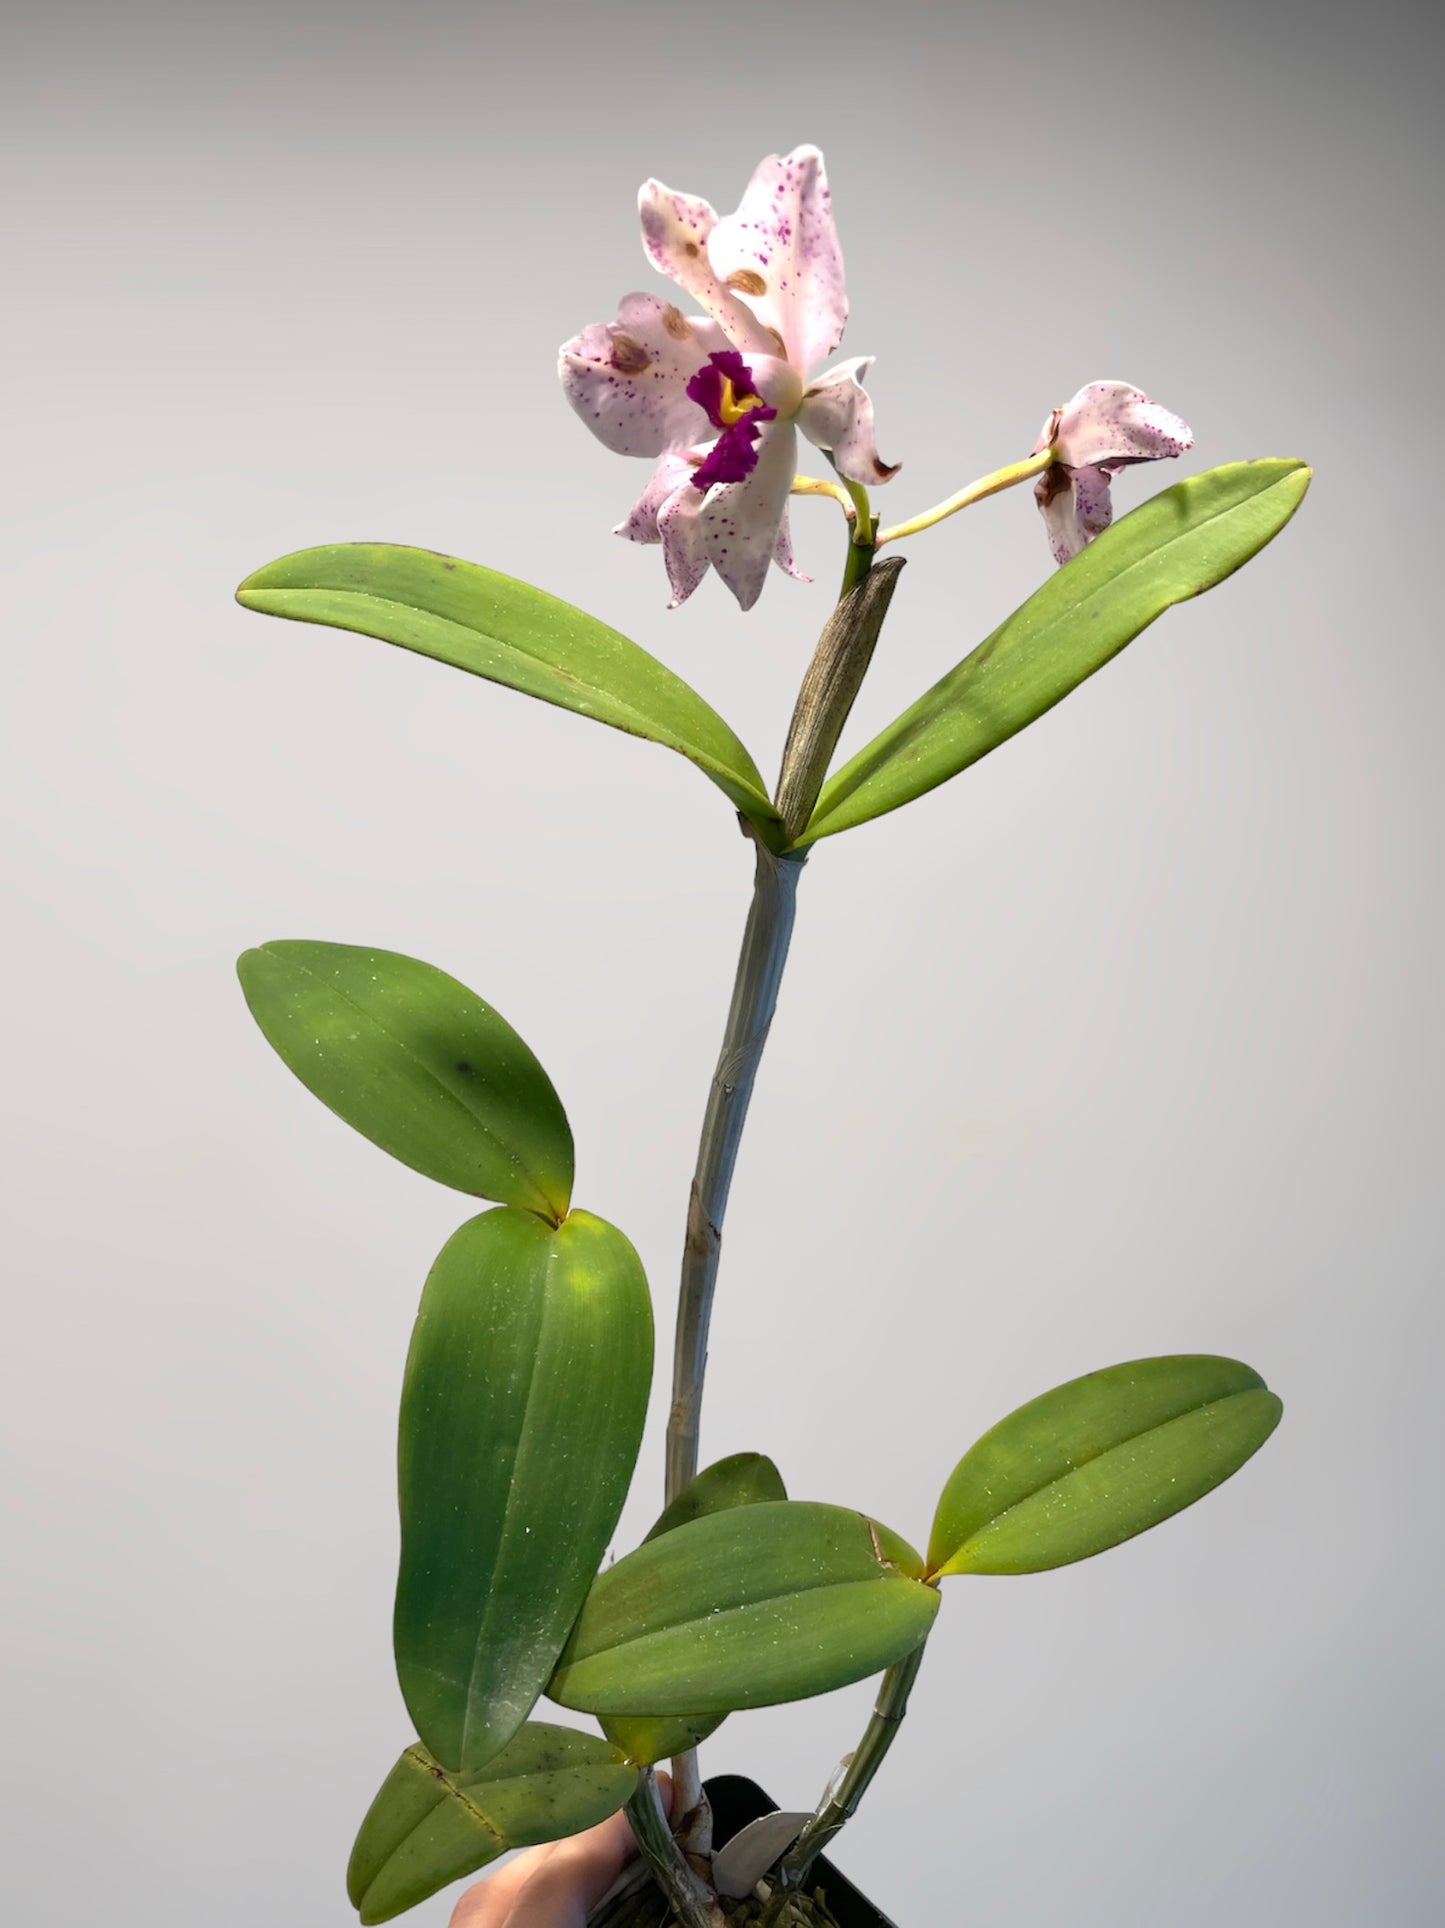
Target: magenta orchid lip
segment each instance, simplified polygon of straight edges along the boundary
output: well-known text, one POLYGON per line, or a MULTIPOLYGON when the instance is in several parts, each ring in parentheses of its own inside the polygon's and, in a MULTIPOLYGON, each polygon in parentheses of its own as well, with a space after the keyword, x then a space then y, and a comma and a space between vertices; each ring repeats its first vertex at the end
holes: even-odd
POLYGON ((716 444, 690 477, 693 487, 705 494, 712 486, 743 481, 757 467, 757 444, 763 424, 775 420, 778 415, 755 386, 753 373, 736 350, 711 353, 706 364, 687 381, 686 394, 703 408, 710 423, 720 431, 716 444))

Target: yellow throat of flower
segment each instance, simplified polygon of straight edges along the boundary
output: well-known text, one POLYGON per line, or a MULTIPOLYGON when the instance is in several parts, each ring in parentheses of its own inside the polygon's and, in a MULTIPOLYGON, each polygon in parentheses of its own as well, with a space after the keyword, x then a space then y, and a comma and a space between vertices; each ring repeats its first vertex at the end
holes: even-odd
POLYGON ((765 398, 757 393, 739 399, 736 395, 732 380, 724 375, 721 382, 721 397, 718 406, 718 414, 724 426, 731 427, 744 418, 746 414, 766 405, 765 398))

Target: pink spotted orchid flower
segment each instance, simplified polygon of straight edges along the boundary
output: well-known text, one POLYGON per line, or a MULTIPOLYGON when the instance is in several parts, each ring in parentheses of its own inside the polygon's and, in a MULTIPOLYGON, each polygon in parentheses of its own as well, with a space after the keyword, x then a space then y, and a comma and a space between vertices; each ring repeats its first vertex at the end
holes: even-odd
POLYGON ((616 533, 636 542, 661 545, 675 608, 693 593, 711 565, 746 611, 758 600, 771 561, 795 576, 787 506, 797 461, 797 431, 830 454, 841 477, 863 485, 887 481, 897 470, 878 459, 871 403, 860 379, 872 358, 854 358, 814 378, 813 371, 839 346, 848 312, 843 269, 822 154, 808 145, 759 164, 735 214, 720 218, 708 203, 649 180, 639 194, 643 245, 649 259, 707 312, 693 316, 655 295, 634 292, 623 299, 616 322, 591 325, 561 348, 558 368, 569 403, 605 446, 618 453, 655 459, 653 476, 616 533))
POLYGON ((1064 407, 1055 409, 1041 432, 1034 454, 1053 447, 1056 459, 1038 478, 1034 489, 1057 564, 1066 563, 1111 523, 1111 476, 1133 464, 1179 455, 1193 445, 1193 433, 1185 422, 1130 385, 1112 380, 1086 384, 1064 407))

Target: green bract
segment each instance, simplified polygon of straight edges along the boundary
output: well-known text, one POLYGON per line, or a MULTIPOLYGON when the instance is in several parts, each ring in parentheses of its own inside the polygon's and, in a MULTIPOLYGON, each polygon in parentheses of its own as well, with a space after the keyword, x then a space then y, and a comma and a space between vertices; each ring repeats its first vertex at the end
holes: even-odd
POLYGON ((799 843, 808 844, 898 808, 953 777, 1043 714, 1115 655, 1168 608, 1215 585, 1245 563, 1289 521, 1309 485, 1310 471, 1300 462, 1272 459, 1226 465, 1186 479, 1145 502, 1106 531, 1056 573, 986 640, 827 782, 799 843))
POLYGON ((928 1550, 931 1574, 1015 1574, 1044 1570, 1090 1557, 1151 1527, 1194 1502, 1239 1469, 1274 1430, 1282 1404, 1250 1367, 1206 1354, 1133 1361, 1078 1378, 1019 1408, 982 1437, 959 1462, 940 1499, 928 1550))
POLYGON ((395 1615, 396 1666, 408 1709, 424 1745, 449 1769, 472 1771, 493 1758, 525 1720, 550 1674, 608 1544, 629 1484, 645 1416, 652 1367, 652 1319, 646 1283, 634 1249, 615 1228, 581 1211, 556 1228, 530 1213, 502 1207, 464 1224, 443 1249, 426 1282, 406 1369, 400 1424, 399 1473, 402 1543, 395 1615))
POLYGON ((762 1706, 823 1693, 881 1670, 911 1651, 926 1637, 937 1608, 937 1594, 917 1578, 923 1563, 907 1544, 858 1513, 825 1504, 779 1501, 706 1515, 646 1543, 597 1577, 546 1692, 558 1703, 591 1712, 692 1716, 762 1706))
POLYGON ((565 1113, 546 1072, 511 1026, 465 986, 429 964, 389 951, 313 941, 275 941, 242 954, 237 969, 250 1010, 271 1045, 300 1080, 331 1109, 384 1150, 429 1177, 468 1193, 525 1208, 559 1221, 567 1212, 573 1176, 573 1144, 565 1113))
POLYGON ((509 1849, 559 1839, 598 1823, 627 1803, 636 1785, 637 1773, 605 1740, 553 1724, 527 1723, 484 1769, 466 1776, 450 1776, 424 1747, 414 1745, 403 1753, 373 1801, 357 1837, 347 1872, 348 1894, 364 1925, 385 1922, 452 1882, 479 1869, 509 1849))
POLYGON ((245 608, 362 633, 397 645, 671 748, 699 766, 772 843, 780 842, 781 826, 757 767, 737 736, 688 684, 622 634, 547 592, 483 567, 422 549, 383 544, 338 544, 296 552, 257 571, 241 584, 236 595, 245 608))

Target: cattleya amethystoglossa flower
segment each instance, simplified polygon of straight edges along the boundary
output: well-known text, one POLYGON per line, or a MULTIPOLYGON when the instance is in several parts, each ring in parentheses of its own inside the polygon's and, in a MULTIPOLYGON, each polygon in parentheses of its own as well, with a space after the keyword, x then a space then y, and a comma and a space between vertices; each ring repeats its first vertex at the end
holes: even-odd
POLYGON ((1117 471, 1137 463, 1177 456, 1193 445, 1193 433, 1184 421, 1129 384, 1113 381, 1087 383, 1064 407, 1055 409, 1041 432, 1034 454, 1053 447, 1056 460, 1037 478, 1035 496, 1043 515, 1056 563, 1066 563, 1111 523, 1110 480, 1117 471))
POLYGON ((560 350, 559 371, 569 401, 599 440, 617 453, 658 459, 650 481, 617 533, 639 543, 660 543, 676 608, 714 566, 745 611, 761 593, 770 560, 795 576, 786 509, 796 466, 797 431, 828 452, 842 477, 864 485, 887 481, 897 470, 878 459, 871 402, 859 379, 873 358, 849 360, 810 381, 812 370, 838 347, 848 314, 844 274, 822 154, 809 145, 760 163, 735 214, 720 218, 708 203, 648 180, 638 195, 644 248, 651 261, 700 304, 706 316, 688 315, 658 296, 634 292, 623 299, 616 322, 587 327, 560 350))

